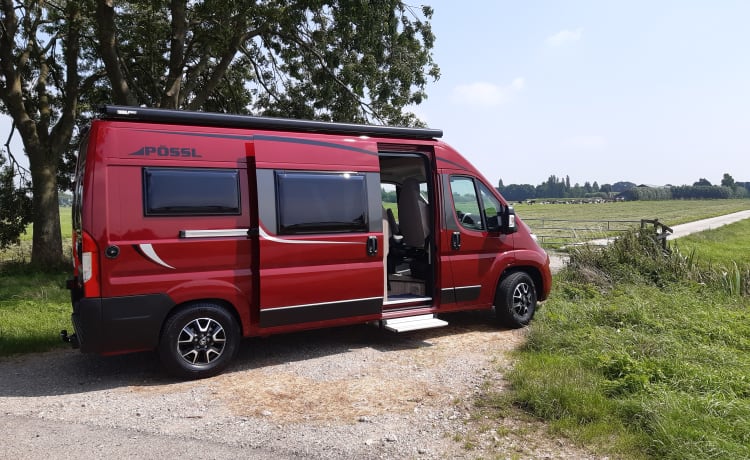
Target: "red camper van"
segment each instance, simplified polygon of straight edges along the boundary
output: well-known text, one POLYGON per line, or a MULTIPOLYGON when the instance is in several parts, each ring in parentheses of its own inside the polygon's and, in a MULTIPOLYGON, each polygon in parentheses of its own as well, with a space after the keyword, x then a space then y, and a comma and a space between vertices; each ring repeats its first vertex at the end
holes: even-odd
POLYGON ((241 338, 360 323, 374 323, 397 332, 446 325, 436 314, 472 309, 493 309, 501 325, 520 328, 531 320, 538 302, 546 298, 552 285, 548 258, 526 226, 485 178, 463 157, 440 140, 441 130, 348 124, 116 106, 106 106, 85 134, 78 157, 73 210, 74 277, 68 283, 72 293, 74 335, 62 337, 83 351, 107 355, 157 349, 165 369, 182 378, 200 378, 220 373, 237 353, 241 338), (396 192, 396 203, 382 202, 383 188, 396 192))

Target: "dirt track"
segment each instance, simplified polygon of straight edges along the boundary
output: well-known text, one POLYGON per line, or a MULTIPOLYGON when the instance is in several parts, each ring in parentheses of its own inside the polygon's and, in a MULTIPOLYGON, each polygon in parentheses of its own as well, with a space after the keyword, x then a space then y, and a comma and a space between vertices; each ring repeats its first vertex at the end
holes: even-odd
POLYGON ((525 458, 580 458, 585 454, 562 441, 534 434, 545 428, 538 424, 508 419, 500 420, 501 431, 486 428, 481 420, 470 420, 475 399, 487 381, 497 381, 493 386, 502 386, 503 372, 510 366, 509 353, 523 341, 524 331, 496 330, 486 312, 448 315, 449 327, 398 335, 365 325, 246 340, 231 371, 211 379, 194 382, 176 382, 163 376, 153 353, 104 358, 67 350, 0 360, 0 428, 3 434, 3 458, 110 458, 114 457, 267 458, 470 458, 513 455, 525 458), (469 435, 475 450, 463 448, 469 435))

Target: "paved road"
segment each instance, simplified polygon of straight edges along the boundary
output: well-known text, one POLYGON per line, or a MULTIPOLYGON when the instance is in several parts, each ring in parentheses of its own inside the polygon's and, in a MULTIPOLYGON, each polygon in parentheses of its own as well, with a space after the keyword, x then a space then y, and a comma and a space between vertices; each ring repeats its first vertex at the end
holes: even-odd
POLYGON ((672 239, 682 237, 694 233, 717 228, 746 219, 750 218, 750 210, 746 210, 730 214, 697 221, 673 226, 673 234, 667 239, 672 239))
MULTIPOLYGON (((747 210, 725 215, 672 226, 673 233, 667 238, 669 240, 708 230, 714 229, 746 219, 750 218, 750 210, 747 210)), ((550 265, 553 273, 558 271, 564 267, 567 260, 567 255, 562 253, 554 252, 549 252, 550 258, 550 265)), ((612 241, 611 237, 610 239, 601 239, 589 241, 588 244, 605 245, 612 241)))

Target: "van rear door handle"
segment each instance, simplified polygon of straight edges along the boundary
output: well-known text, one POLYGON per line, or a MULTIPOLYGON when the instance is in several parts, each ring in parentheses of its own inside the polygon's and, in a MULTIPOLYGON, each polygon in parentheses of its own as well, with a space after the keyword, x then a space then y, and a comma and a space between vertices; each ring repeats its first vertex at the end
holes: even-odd
POLYGON ((368 256, 376 256, 378 252, 378 241, 376 236, 370 236, 368 237, 367 246, 367 252, 368 256))

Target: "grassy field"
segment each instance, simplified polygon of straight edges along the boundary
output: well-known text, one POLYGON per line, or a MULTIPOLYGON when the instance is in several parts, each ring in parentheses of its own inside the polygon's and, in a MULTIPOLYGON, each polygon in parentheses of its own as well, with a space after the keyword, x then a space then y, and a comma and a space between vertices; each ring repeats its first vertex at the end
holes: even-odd
POLYGON ((528 342, 518 354, 517 364, 509 376, 513 391, 489 391, 477 408, 483 416, 501 418, 510 411, 521 411, 548 421, 551 431, 564 435, 600 455, 626 459, 657 458, 667 459, 750 458, 750 299, 747 294, 749 272, 746 249, 750 233, 750 222, 744 221, 682 241, 683 248, 695 248, 698 260, 676 254, 665 258, 658 249, 641 246, 632 238, 600 250, 582 250, 571 253, 571 266, 559 274, 551 296, 540 311, 529 329, 528 342), (711 272, 699 260, 703 256, 714 265, 738 263, 744 277, 745 295, 727 289, 722 270, 711 272))
MULTIPOLYGON (((62 235, 63 239, 70 238, 72 231, 72 217, 71 219, 72 207, 60 207, 60 216, 62 235)), ((33 225, 29 225, 27 229, 25 234, 21 235, 21 241, 31 241, 33 233, 33 225)))
POLYGON ((545 247, 554 248, 576 242, 616 235, 622 231, 638 226, 641 219, 657 219, 667 227, 702 219, 750 209, 750 198, 741 200, 684 200, 616 202, 596 204, 520 204, 515 206, 517 214, 529 225, 545 247))
POLYGON ((62 271, 43 273, 30 270, 28 266, 15 263, 1 263, 0 268, 0 357, 13 354, 47 350, 65 345, 59 338, 60 329, 72 330, 70 319, 71 309, 69 292, 65 288, 65 281, 70 271, 62 271))
POLYGON ((675 225, 745 210, 750 209, 750 199, 739 199, 735 200, 684 200, 616 202, 596 204, 536 204, 532 205, 522 204, 514 204, 516 212, 522 219, 527 218, 561 219, 574 220, 623 220, 658 219, 667 225, 675 225))
MULTIPOLYGON (((33 226, 29 225, 25 234, 21 236, 21 243, 0 252, 0 357, 20 353, 43 351, 66 346, 59 338, 59 330, 66 329, 72 332, 70 297, 70 293, 65 287, 65 281, 71 272, 66 268, 49 272, 33 271, 28 265, 31 255, 31 245, 33 226)), ((71 232, 71 207, 62 207, 60 213, 64 252, 69 255, 71 232)))
POLYGON ((681 238, 675 241, 674 245, 684 254, 688 254, 694 251, 696 262, 700 264, 722 266, 731 265, 733 261, 739 264, 750 264, 750 220, 744 220, 730 226, 706 231, 681 238))

